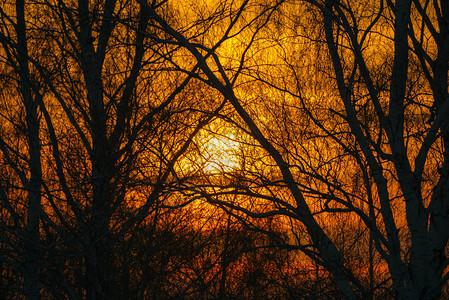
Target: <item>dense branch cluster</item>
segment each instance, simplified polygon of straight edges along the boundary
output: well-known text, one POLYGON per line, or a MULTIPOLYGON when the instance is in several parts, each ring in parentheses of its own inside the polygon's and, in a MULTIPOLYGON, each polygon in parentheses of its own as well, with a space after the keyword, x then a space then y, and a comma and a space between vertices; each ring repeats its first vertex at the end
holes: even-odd
POLYGON ((300 299, 304 298, 385 299, 435 299, 448 297, 449 183, 449 2, 445 0, 240 0, 236 1, 108 0, 5 0, 0 3, 0 299, 300 299))

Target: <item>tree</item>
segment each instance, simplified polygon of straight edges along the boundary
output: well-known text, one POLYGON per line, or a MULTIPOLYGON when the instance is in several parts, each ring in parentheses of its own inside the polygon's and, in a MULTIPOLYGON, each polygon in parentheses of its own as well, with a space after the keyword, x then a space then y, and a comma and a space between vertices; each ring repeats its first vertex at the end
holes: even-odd
MULTIPOLYGON (((3 223, 2 238, 8 245, 2 260, 9 263, 13 262, 23 279, 23 289, 25 296, 29 299, 39 299, 39 276, 41 267, 40 258, 42 253, 40 227, 41 204, 42 172, 40 130, 40 125, 38 111, 38 102, 42 101, 43 93, 39 82, 34 82, 28 59, 29 52, 27 38, 27 27, 25 17, 25 1, 17 1, 15 7, 16 19, 15 26, 8 26, 11 19, 5 16, 4 11, 0 11, 3 19, 2 30, 12 32, 9 40, 2 33, 0 40, 2 47, 2 58, 7 60, 7 65, 4 69, 10 68, 15 75, 3 74, 6 78, 4 88, 12 93, 12 99, 10 103, 2 103, 6 109, 15 104, 21 107, 19 114, 13 115, 18 111, 4 112, 3 117, 10 120, 19 119, 17 123, 9 125, 3 124, 2 136, 0 138, 0 147, 4 164, 10 167, 3 171, 15 173, 9 178, 13 181, 0 185, 0 197, 2 205, 2 214, 9 214, 10 218, 7 222, 3 223), (19 260, 14 259, 17 253, 21 256, 19 260), (23 195, 20 188, 24 190, 23 195)), ((5 98, 6 90, 3 95, 5 98)))
MULTIPOLYGON (((331 227, 322 220, 333 215, 347 215, 357 219, 369 231, 377 252, 388 266, 392 288, 398 299, 437 298, 448 279, 445 272, 448 260, 445 251, 448 239, 448 212, 447 113, 448 37, 448 5, 446 1, 399 0, 376 3, 369 1, 358 2, 325 0, 261 4, 261 23, 243 24, 252 2, 244 0, 237 9, 240 14, 229 22, 236 26, 225 32, 216 44, 194 42, 186 32, 181 32, 144 1, 138 1, 148 8, 151 16, 176 44, 183 47, 201 64, 202 80, 219 91, 231 104, 244 125, 243 129, 269 154, 281 179, 280 187, 289 191, 287 198, 269 195, 247 186, 233 186, 233 192, 260 197, 271 203, 265 211, 253 210, 243 205, 221 201, 219 195, 225 191, 210 193, 196 189, 208 201, 258 219, 276 215, 286 216, 293 224, 300 223, 305 229, 309 238, 293 240, 279 239, 280 247, 300 250, 331 272, 342 296, 351 299, 374 292, 366 289, 355 272, 344 260, 344 254, 331 233, 331 227), (278 136, 257 117, 258 103, 252 105, 245 101, 241 87, 246 81, 251 83, 255 79, 264 84, 264 89, 272 99, 276 91, 293 101, 292 111, 300 112, 313 126, 312 139, 322 144, 318 151, 331 146, 334 150, 326 154, 308 151, 301 143, 286 148, 285 136, 278 136), (284 11, 284 19, 277 23, 284 31, 289 29, 284 24, 294 24, 290 35, 277 35, 284 40, 271 40, 285 55, 278 60, 267 55, 270 68, 250 64, 251 49, 255 49, 271 19, 276 21, 277 10, 284 11), (311 61, 312 69, 298 63, 294 53, 284 51, 288 38, 297 44, 307 40, 317 47, 324 45, 326 52, 320 56, 321 61, 311 61), (249 32, 239 53, 237 66, 229 67, 220 47, 222 41, 238 34, 243 34, 249 32), (361 173, 363 196, 354 191, 354 185, 348 184, 347 177, 355 178, 361 173), (315 84, 327 85, 321 96, 313 94, 309 87, 315 84), (305 78, 298 74, 307 70, 318 71, 316 76, 305 78), (312 13, 318 20, 315 24, 300 21, 312 13), (274 75, 273 65, 283 64, 276 79, 274 75), (344 162, 351 168, 333 169, 344 162), (317 200, 318 210, 311 204, 312 196, 317 200), (330 120, 317 114, 318 107, 330 120), (241 16, 242 24, 236 21, 241 16)), ((291 120, 285 116, 271 121, 281 125, 291 120)), ((295 128, 287 128, 288 132, 294 132, 295 128)), ((195 190, 195 185, 185 186, 195 190)))
MULTIPOLYGON (((27 299, 37 299, 44 295, 59 297, 98 299, 125 298, 124 290, 118 290, 119 275, 126 266, 126 259, 117 258, 118 249, 126 236, 162 205, 163 196, 178 179, 174 175, 174 165, 186 152, 199 130, 213 118, 223 105, 217 101, 199 110, 195 97, 185 91, 195 86, 192 76, 165 70, 166 61, 173 56, 174 50, 151 25, 150 17, 145 7, 126 1, 81 1, 18 1, 15 7, 8 2, 1 5, 2 78, 6 82, 2 100, 1 137, 2 167, 10 176, 3 176, 0 187, 2 206, 2 260, 11 272, 20 271, 15 285, 27 299), (151 32, 155 37, 150 39, 144 32, 151 32)), ((193 64, 192 70, 199 68, 193 64)))
POLYGON ((441 298, 448 279, 446 247, 449 235, 448 109, 449 9, 448 1, 409 0, 355 1, 333 0, 261 0, 186 2, 131 0, 28 1, 0 3, 0 73, 2 84, 0 103, 0 272, 3 297, 91 299, 189 297, 241 297, 318 295, 323 297, 425 299, 441 298))

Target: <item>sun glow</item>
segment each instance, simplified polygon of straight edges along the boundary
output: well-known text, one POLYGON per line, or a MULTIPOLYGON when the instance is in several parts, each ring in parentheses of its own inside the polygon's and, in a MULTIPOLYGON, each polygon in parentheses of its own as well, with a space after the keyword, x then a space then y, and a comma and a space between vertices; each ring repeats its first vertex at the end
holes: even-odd
POLYGON ((210 135, 203 138, 203 143, 201 159, 204 172, 209 173, 220 173, 233 171, 238 169, 239 165, 239 143, 233 134, 228 135, 210 135))

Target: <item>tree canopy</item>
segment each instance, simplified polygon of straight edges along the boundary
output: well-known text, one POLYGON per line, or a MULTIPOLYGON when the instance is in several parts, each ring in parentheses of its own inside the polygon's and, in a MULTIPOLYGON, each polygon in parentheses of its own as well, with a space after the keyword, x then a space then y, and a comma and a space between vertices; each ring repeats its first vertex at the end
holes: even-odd
POLYGON ((448 82, 449 54, 449 1, 439 0, 241 0, 237 1, 57 0, 6 0, 0 6, 0 229, 0 297, 34 299, 236 299, 358 298, 433 299, 448 297, 449 181, 449 105, 448 82))

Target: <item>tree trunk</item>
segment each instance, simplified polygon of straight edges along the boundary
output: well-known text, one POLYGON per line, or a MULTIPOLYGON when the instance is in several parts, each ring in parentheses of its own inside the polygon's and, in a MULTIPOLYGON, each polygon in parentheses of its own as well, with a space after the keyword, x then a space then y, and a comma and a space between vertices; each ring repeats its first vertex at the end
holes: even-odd
POLYGON ((23 271, 24 291, 26 299, 33 300, 40 299, 40 279, 39 281, 41 256, 40 249, 40 233, 39 229, 41 206, 41 183, 42 179, 41 158, 41 148, 39 134, 39 122, 37 110, 37 102, 33 97, 30 80, 30 76, 28 64, 28 52, 26 34, 25 11, 25 5, 24 0, 16 1, 17 24, 16 28, 18 47, 18 62, 20 82, 20 88, 26 114, 27 137, 28 143, 30 176, 28 181, 25 186, 28 194, 27 223, 23 240, 25 252, 23 271))

